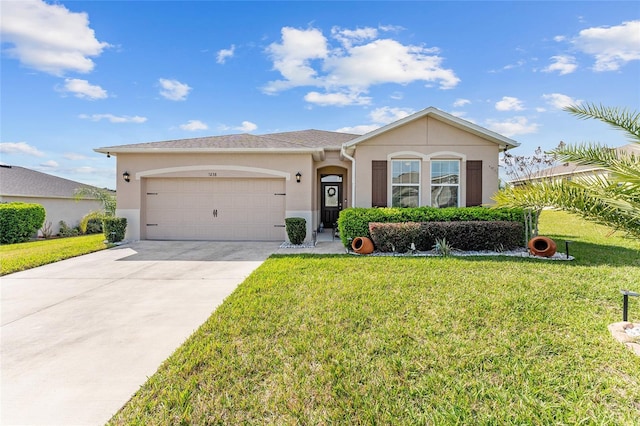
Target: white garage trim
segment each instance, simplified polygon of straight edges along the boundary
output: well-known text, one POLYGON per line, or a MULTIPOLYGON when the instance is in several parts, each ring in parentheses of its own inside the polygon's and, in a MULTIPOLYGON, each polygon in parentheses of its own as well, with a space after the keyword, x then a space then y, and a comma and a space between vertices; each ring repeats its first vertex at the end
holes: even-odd
POLYGON ((143 177, 158 176, 165 174, 180 172, 187 172, 209 170, 215 169, 216 170, 239 171, 265 174, 285 178, 285 180, 290 181, 291 179, 291 173, 276 170, 252 167, 233 165, 195 165, 191 166, 184 166, 154 169, 135 173, 135 179, 138 180, 143 177))

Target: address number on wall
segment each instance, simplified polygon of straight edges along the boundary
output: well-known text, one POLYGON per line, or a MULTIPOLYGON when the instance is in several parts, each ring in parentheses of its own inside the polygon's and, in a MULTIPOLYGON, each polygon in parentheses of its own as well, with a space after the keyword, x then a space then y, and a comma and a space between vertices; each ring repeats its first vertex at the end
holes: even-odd
POLYGON ((210 177, 217 177, 217 172, 209 172, 208 175, 210 177))

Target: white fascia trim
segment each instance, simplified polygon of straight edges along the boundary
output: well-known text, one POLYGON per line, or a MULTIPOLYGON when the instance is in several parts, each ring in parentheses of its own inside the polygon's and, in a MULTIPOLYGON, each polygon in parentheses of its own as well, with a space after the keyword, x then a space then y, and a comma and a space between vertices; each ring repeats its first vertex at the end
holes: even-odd
POLYGON ((276 170, 253 167, 230 165, 194 165, 192 166, 185 166, 164 168, 148 170, 136 173, 135 176, 136 180, 145 177, 170 173, 181 172, 209 170, 215 169, 219 170, 236 171, 240 171, 266 174, 284 178, 289 182, 291 179, 291 173, 276 170))
POLYGON ((394 160, 407 159, 415 159, 414 157, 420 158, 423 161, 428 161, 430 157, 422 153, 411 151, 402 151, 398 152, 391 153, 386 156, 388 161, 394 160))

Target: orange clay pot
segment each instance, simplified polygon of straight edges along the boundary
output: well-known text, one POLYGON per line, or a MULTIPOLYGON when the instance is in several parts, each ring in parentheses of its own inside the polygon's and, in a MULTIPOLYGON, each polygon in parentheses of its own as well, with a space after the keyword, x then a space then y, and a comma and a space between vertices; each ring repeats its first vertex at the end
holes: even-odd
POLYGON ((547 237, 539 236, 531 239, 528 243, 528 247, 531 253, 536 256, 545 257, 551 257, 556 253, 557 249, 556 243, 551 239, 547 237))
POLYGON ((368 254, 372 253, 374 249, 373 242, 367 237, 356 237, 352 242, 352 248, 355 253, 362 254, 368 254))

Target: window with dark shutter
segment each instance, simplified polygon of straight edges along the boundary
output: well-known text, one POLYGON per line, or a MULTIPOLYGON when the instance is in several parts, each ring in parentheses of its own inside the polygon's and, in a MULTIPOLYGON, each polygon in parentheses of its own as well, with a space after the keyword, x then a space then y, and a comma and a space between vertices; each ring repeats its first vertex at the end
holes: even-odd
POLYGON ((478 206, 482 204, 482 160, 468 160, 466 163, 466 206, 478 206))
POLYGON ((387 207, 387 161, 376 161, 375 159, 372 163, 372 199, 371 197, 372 207, 387 207))

